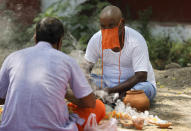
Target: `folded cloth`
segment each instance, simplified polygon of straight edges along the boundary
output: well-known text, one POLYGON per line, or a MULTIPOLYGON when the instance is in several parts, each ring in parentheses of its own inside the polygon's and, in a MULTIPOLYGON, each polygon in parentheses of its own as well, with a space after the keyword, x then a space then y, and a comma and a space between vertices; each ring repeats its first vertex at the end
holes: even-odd
POLYGON ((70 113, 69 116, 69 120, 78 124, 79 125, 83 125, 85 121, 84 119, 80 118, 78 114, 72 113, 70 113))
MULTIPOLYGON (((81 121, 80 119, 80 124, 77 123, 77 124, 79 131, 83 131, 85 125, 87 121, 90 114, 93 113, 96 115, 96 120, 98 124, 104 117, 105 115, 105 106, 101 100, 97 99, 96 101, 96 105, 95 108, 79 108, 77 105, 70 103, 68 105, 69 110, 72 110, 73 113, 78 114, 79 117, 85 120, 85 121, 81 126, 81 121)), ((74 116, 76 117, 75 114, 74 116)), ((74 119, 76 120, 75 117, 74 119)))

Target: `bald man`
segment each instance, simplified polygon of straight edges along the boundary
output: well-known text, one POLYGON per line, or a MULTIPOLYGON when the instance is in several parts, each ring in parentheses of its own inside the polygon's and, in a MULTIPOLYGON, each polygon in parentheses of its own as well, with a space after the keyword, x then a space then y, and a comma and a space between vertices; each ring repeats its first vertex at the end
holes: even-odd
POLYGON ((86 72, 90 73, 95 63, 96 63, 100 57, 102 61, 102 75, 100 76, 96 74, 91 74, 91 76, 98 87, 102 88, 109 93, 116 93, 125 94, 126 91, 131 90, 143 90, 151 102, 156 94, 156 85, 155 78, 152 66, 149 59, 148 48, 145 40, 142 35, 135 30, 129 27, 125 26, 124 20, 122 16, 121 10, 115 6, 107 6, 101 11, 100 16, 100 22, 101 30, 94 34, 89 41, 86 52, 85 58, 88 62, 86 72))

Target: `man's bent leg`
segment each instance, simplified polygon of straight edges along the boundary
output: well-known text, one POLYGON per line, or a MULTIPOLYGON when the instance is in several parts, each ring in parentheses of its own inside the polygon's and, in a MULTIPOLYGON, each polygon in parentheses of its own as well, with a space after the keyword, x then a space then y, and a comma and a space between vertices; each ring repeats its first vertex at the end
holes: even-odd
POLYGON ((98 123, 104 118, 105 114, 105 106, 102 102, 101 100, 97 99, 96 102, 96 104, 95 108, 79 108, 75 105, 70 103, 70 106, 72 106, 72 111, 75 113, 79 115, 79 117, 83 118, 85 121, 83 125, 81 126, 77 124, 79 131, 83 131, 85 125, 90 114, 90 113, 94 113, 96 116, 97 123, 98 123))
POLYGON ((145 94, 146 94, 150 101, 151 102, 154 98, 156 95, 156 88, 149 82, 141 82, 137 84, 131 89, 138 90, 143 90, 145 94))

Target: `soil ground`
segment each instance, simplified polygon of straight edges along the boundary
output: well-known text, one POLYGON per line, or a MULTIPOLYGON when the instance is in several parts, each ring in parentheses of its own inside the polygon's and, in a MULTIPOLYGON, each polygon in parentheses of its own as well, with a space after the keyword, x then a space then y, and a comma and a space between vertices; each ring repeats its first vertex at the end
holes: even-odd
MULTIPOLYGON (((190 131, 191 129, 191 67, 188 67, 184 68, 172 69, 160 71, 159 70, 155 70, 155 74, 157 83, 157 95, 155 99, 151 105, 150 111, 150 114, 155 115, 164 120, 166 120, 173 123, 171 127, 167 129, 162 129, 155 126, 145 126, 142 130, 149 131, 159 131, 163 130, 168 131, 190 131)), ((122 129, 120 128, 121 131, 130 130, 135 130, 133 129, 122 129)))

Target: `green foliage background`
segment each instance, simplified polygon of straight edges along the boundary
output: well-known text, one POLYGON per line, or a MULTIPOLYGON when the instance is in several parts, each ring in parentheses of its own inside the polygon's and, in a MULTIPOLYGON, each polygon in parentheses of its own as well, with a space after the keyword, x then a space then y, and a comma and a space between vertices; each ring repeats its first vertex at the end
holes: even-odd
POLYGON ((182 43, 172 41, 169 36, 169 33, 167 36, 160 38, 162 37, 153 37, 153 36, 150 31, 149 24, 151 17, 152 13, 152 9, 151 7, 147 9, 142 11, 143 12, 139 12, 139 21, 138 19, 139 26, 135 28, 142 34, 145 39, 147 43, 150 57, 151 62, 155 69, 165 69, 165 65, 166 65, 173 62, 176 63, 180 64, 182 67, 186 67, 191 61, 191 41, 189 40, 182 43))
MULTIPOLYGON (((21 48, 27 47, 34 44, 33 36, 35 29, 35 23, 41 19, 48 16, 56 17, 60 19, 63 23, 65 28, 65 36, 63 40, 63 52, 68 53, 75 49, 79 49, 85 51, 88 42, 92 35, 100 29, 99 22, 99 16, 98 18, 100 12, 105 6, 111 4, 104 0, 89 0, 79 5, 73 9, 72 5, 70 0, 62 1, 64 0, 60 0, 57 2, 53 3, 50 7, 46 9, 46 11, 39 14, 34 20, 34 24, 29 28, 27 27, 23 28, 23 25, 19 24, 14 24, 14 25, 9 32, 5 32, 1 33, 0 45, 4 48, 13 48, 9 43, 14 43, 14 48, 21 48), (10 35, 9 39, 6 38, 10 35)), ((190 63, 191 59, 191 41, 186 41, 182 43, 175 42, 170 40, 168 36, 161 38, 153 37, 150 31, 149 24, 152 13, 152 7, 147 9, 140 12, 139 15, 139 19, 135 21, 128 17, 128 26, 129 26, 139 31, 143 36, 147 42, 148 47, 149 51, 150 59, 154 68, 159 69, 164 69, 166 64, 173 62, 177 63, 184 67, 190 63), (133 23, 138 23, 137 26, 134 26, 133 23)), ((10 19, 13 12, 7 11, 4 18, 14 22, 14 19, 10 19), (8 16, 10 18, 5 18, 8 16)), ((131 13, 127 7, 128 16, 131 16, 131 13)))
POLYGON ((72 49, 76 49, 85 50, 85 49, 87 45, 88 41, 93 34, 99 30, 99 21, 98 17, 99 13, 103 8, 104 7, 110 3, 106 2, 101 2, 101 0, 89 0, 79 5, 75 8, 73 12, 67 14, 64 12, 69 12, 68 9, 73 7, 72 6, 70 2, 71 1, 67 1, 59 0, 59 1, 51 5, 46 11, 42 13, 37 17, 34 20, 35 23, 41 19, 48 16, 53 16, 58 18, 63 22, 65 29, 65 37, 63 41, 63 51, 67 53, 69 53, 72 49))
POLYGON ((2 11, 0 15, 1 15, 0 20, 0 45, 1 49, 7 48, 5 49, 11 49, 16 50, 22 48, 31 38, 31 33, 32 35, 34 31, 30 32, 28 32, 29 26, 23 25, 18 23, 14 12, 9 10, 4 10, 0 8, 0 11, 2 11))

